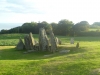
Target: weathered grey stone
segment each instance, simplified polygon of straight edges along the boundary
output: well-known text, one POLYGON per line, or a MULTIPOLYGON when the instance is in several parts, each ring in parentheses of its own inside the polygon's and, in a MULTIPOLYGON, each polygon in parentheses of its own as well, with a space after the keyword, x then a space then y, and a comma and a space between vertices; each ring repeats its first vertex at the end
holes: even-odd
POLYGON ((16 47, 17 50, 23 50, 25 46, 21 38, 20 38, 18 43, 16 47))
POLYGON ((35 40, 35 44, 36 46, 39 45, 39 42, 35 40))
POLYGON ((53 33, 51 29, 50 31, 50 37, 51 49, 52 54, 53 53, 57 50, 57 46, 55 38, 53 33))
POLYGON ((39 33, 39 50, 46 51, 47 50, 46 47, 47 49, 49 44, 47 43, 49 42, 48 39, 46 32, 44 28, 40 28, 39 33))
POLYGON ((26 52, 30 52, 28 53, 33 52, 36 50, 29 50, 26 52))
POLYGON ((34 49, 35 41, 33 37, 31 32, 30 31, 29 37, 30 49, 33 50, 34 49))
POLYGON ((59 45, 63 44, 62 43, 61 40, 58 40, 59 45))
POLYGON ((49 45, 50 45, 49 40, 46 34, 45 36, 46 46, 46 50, 50 50, 49 45))
POLYGON ((30 49, 30 44, 29 35, 27 35, 24 37, 25 47, 26 50, 30 50, 31 48, 30 49))
POLYGON ((44 57, 49 57, 53 55, 51 55, 44 55, 44 57))
POLYGON ((56 36, 56 43, 57 45, 61 45, 61 40, 59 40, 56 36))
POLYGON ((35 42, 34 38, 33 37, 31 31, 30 34, 25 36, 24 39, 25 45, 25 49, 28 50, 34 50, 35 42))
POLYGON ((55 41, 56 39, 56 44, 59 45, 59 40, 56 36, 55 41))
POLYGON ((59 53, 67 53, 71 51, 69 50, 63 50, 59 51, 59 53))
POLYGON ((74 44, 74 38, 71 38, 70 43, 70 44, 74 44))

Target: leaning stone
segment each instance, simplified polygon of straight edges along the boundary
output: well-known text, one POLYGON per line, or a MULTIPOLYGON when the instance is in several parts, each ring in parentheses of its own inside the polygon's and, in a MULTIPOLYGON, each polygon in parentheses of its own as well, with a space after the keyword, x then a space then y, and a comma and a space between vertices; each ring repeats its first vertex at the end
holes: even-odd
POLYGON ((56 36, 55 41, 56 39, 56 44, 59 45, 59 40, 56 36))
POLYGON ((67 53, 71 51, 69 50, 61 50, 63 51, 59 51, 59 53, 67 53))
POLYGON ((34 49, 35 41, 33 37, 31 32, 30 31, 29 37, 30 49, 33 50, 34 49))
POLYGON ((17 50, 23 50, 25 46, 24 45, 24 44, 21 38, 20 37, 19 42, 16 47, 17 50))
POLYGON ((51 49, 52 54, 53 53, 57 50, 57 46, 55 38, 53 33, 51 29, 50 31, 50 37, 51 49))

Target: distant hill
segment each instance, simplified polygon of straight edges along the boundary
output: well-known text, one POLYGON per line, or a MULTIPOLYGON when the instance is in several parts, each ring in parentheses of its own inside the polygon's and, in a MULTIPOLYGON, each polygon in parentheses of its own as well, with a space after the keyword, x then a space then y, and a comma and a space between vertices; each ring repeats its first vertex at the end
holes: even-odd
POLYGON ((0 23, 0 30, 5 29, 10 29, 18 26, 22 26, 23 23, 0 23))

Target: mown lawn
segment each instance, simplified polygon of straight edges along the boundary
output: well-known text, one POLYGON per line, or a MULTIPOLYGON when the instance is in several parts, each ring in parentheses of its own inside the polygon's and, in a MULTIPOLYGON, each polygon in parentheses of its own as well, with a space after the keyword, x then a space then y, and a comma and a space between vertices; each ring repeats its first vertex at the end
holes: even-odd
MULTIPOLYGON (((15 48, 15 46, 0 46, 0 75, 100 75, 100 37, 74 37, 75 41, 75 44, 73 45, 70 44, 70 38, 72 37, 61 36, 57 36, 62 42, 62 46, 61 44, 58 48, 59 52, 61 50, 67 49, 65 50, 70 50, 70 52, 65 54, 61 54, 58 52, 54 53, 54 54, 47 52, 35 52, 26 54, 22 53, 25 51, 17 51, 15 48), (75 48, 77 42, 78 42, 80 43, 80 47, 78 48, 79 49, 75 48), (50 55, 48 56, 43 56, 45 55, 50 55)), ((22 39, 24 37, 24 33, 23 35, 16 34, 12 34, 12 37, 11 37, 8 35, 4 35, 0 36, 0 40, 1 40, 8 42, 4 40, 11 40, 8 43, 13 40, 17 40, 18 41, 18 39, 21 35, 22 39), (4 36, 7 38, 2 38, 4 36), (8 38, 5 36, 9 36, 8 38)), ((38 35, 32 35, 36 38, 38 38, 38 35)), ((14 42, 18 43, 16 41, 12 41, 14 42)), ((0 42, 1 44, 1 41, 0 42)))

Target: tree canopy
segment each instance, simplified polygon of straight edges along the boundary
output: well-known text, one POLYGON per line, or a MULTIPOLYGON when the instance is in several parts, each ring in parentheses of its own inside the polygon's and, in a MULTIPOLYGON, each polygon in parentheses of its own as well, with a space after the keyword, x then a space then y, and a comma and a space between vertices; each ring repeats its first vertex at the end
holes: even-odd
MULTIPOLYGON (((45 28, 45 29, 48 35, 49 33, 49 29, 52 29, 55 35, 66 35, 67 36, 80 35, 82 31, 82 34, 86 34, 84 33, 87 32, 89 29, 89 27, 93 27, 97 26, 95 27, 100 26, 100 22, 95 22, 91 25, 86 21, 82 21, 75 24, 71 21, 66 19, 63 19, 61 20, 57 23, 53 22, 54 23, 49 23, 45 21, 41 22, 36 23, 38 22, 34 22, 26 23, 22 24, 22 26, 15 27, 8 30, 2 29, 0 33, 2 34, 9 33, 27 33, 32 32, 34 34, 38 34, 39 33, 39 29, 41 28, 45 28)), ((88 32, 87 34, 89 34, 88 32)))

